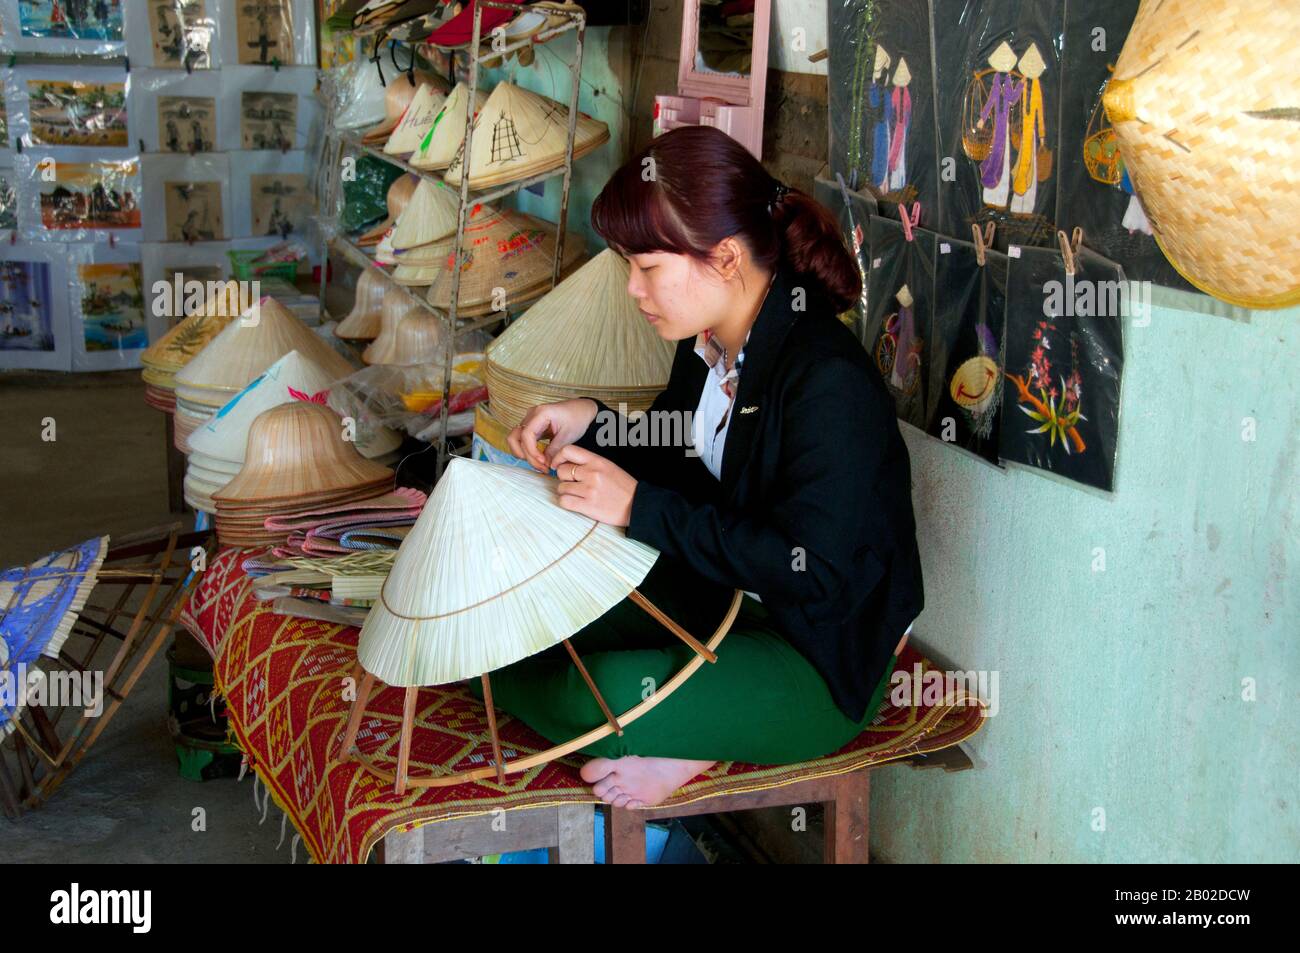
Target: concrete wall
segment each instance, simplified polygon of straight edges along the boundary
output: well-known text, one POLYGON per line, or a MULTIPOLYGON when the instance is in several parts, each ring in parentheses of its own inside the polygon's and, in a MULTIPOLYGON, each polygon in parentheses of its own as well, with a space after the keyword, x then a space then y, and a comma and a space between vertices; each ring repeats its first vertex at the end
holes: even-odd
POLYGON ((1296 503, 1300 392, 1293 369, 1300 365, 1300 310, 1251 314, 1243 320, 1157 306, 1148 327, 1128 327, 1115 494, 1094 493, 1023 469, 1000 472, 904 426, 912 457, 927 606, 916 628, 921 640, 962 668, 998 671, 1000 711, 969 744, 979 769, 957 774, 894 768, 878 772, 872 799, 872 846, 883 859, 920 862, 1095 861, 1157 862, 1296 861, 1300 854, 1300 816, 1297 812, 1297 705, 1300 701, 1300 535, 1296 503), (1098 549, 1104 550, 1105 571, 1094 571, 1098 549), (1242 700, 1249 679, 1256 699, 1242 700))

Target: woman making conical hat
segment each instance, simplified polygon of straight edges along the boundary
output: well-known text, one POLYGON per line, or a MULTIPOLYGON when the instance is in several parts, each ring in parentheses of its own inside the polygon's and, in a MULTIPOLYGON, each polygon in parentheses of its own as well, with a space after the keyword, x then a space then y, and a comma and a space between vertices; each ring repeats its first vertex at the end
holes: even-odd
MULTIPOLYGON (((697 606, 745 589, 747 595, 714 665, 704 665, 643 718, 580 750, 596 757, 581 768, 597 795, 620 808, 654 805, 719 759, 778 764, 813 758, 841 748, 865 729, 881 704, 895 659, 923 602, 910 489, 910 465, 890 397, 854 334, 835 317, 860 295, 860 276, 831 215, 808 195, 781 185, 740 143, 713 127, 689 126, 659 135, 615 173, 593 204, 593 226, 630 264, 627 288, 644 320, 676 348, 669 384, 647 412, 652 431, 688 419, 675 446, 627 440, 636 428, 590 398, 534 406, 507 438, 511 452, 557 474, 560 506, 616 527, 661 552, 653 570, 675 582, 672 593, 647 595, 673 618, 698 617, 697 606), (641 176, 649 161, 657 169, 652 181, 641 176), (544 456, 536 442, 551 436, 544 456)), ((694 652, 627 600, 578 632, 570 641, 613 712, 641 702, 645 684, 664 685, 694 652)), ((493 701, 552 740, 567 740, 602 723, 601 713, 567 657, 542 654, 492 672, 493 701)))

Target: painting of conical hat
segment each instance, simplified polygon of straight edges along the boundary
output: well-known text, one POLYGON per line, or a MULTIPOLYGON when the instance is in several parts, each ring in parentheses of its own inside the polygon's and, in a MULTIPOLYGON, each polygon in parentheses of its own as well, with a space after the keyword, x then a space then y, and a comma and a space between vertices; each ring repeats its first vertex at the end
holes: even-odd
POLYGON ((1295 93, 1300 87, 1300 59, 1295 52, 1295 37, 1300 34, 1300 5, 1262 0, 1168 0, 1141 5, 1102 100, 1126 167, 1162 252, 1192 285, 1220 299, 1246 307, 1277 308, 1300 303, 1300 113, 1295 93))
MULTIPOLYGON (((471 156, 468 163, 470 189, 480 190, 524 178, 557 168, 564 164, 568 133, 568 106, 504 81, 495 87, 475 121, 471 156)), ((609 128, 604 123, 579 112, 576 125, 573 158, 578 158, 592 151, 609 139, 609 128)), ((464 161, 463 149, 448 168, 445 178, 450 185, 459 185, 464 161)))
POLYGON ((629 410, 645 409, 667 384, 675 349, 674 344, 661 338, 641 314, 634 299, 627 292, 629 269, 625 259, 607 248, 567 277, 529 309, 487 347, 485 373, 494 415, 513 428, 535 404, 582 396, 593 397, 613 403, 626 402, 629 410))
MULTIPOLYGON (((434 170, 445 169, 454 159, 463 139, 469 98, 469 86, 463 82, 457 84, 445 101, 434 123, 410 159, 411 165, 421 170, 434 170)), ((479 113, 488 98, 488 92, 480 88, 475 91, 475 116, 479 113)))

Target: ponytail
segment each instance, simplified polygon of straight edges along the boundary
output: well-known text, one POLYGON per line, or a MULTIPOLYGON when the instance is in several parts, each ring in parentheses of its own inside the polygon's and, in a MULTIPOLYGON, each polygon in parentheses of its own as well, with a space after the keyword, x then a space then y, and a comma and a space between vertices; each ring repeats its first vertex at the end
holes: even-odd
POLYGON ((850 309, 858 300, 862 289, 859 269, 845 246, 837 221, 826 208, 804 192, 790 188, 773 209, 773 218, 780 236, 781 258, 796 273, 812 280, 818 285, 837 313, 850 309))

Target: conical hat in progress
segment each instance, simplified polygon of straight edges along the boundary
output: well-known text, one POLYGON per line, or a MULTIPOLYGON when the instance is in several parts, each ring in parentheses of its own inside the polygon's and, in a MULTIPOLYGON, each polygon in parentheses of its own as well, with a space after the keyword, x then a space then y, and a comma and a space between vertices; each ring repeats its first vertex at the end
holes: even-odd
POLYGON ((385 92, 385 109, 386 117, 383 122, 366 131, 363 136, 363 141, 371 145, 385 140, 397 127, 422 86, 433 86, 437 89, 446 89, 442 80, 422 71, 416 71, 410 74, 400 74, 388 82, 385 92))
POLYGON ((357 656, 364 668, 391 686, 440 685, 494 671, 560 643, 619 603, 644 579, 659 554, 622 531, 559 507, 553 478, 517 467, 453 458, 397 555, 379 600, 362 626, 357 656))
POLYGON ((422 180, 398 220, 392 236, 392 248, 398 258, 411 250, 442 240, 456 232, 459 195, 449 187, 427 180, 422 180))
POLYGON ((388 218, 365 233, 357 239, 357 244, 362 247, 377 245, 388 230, 394 227, 398 219, 415 192, 420 179, 412 174, 405 174, 394 180, 390 186, 387 195, 388 218))
POLYGON ((344 105, 334 120, 335 127, 346 130, 368 127, 385 120, 386 91, 378 68, 369 60, 359 59, 343 70, 343 81, 346 85, 344 105))
POLYGON ((379 334, 363 352, 362 359, 368 365, 389 363, 381 358, 389 353, 395 337, 396 329, 407 316, 421 312, 425 310, 408 295, 399 289, 390 289, 385 296, 381 314, 381 329, 379 334))
MULTIPOLYGON (((555 253, 555 227, 552 223, 512 210, 496 210, 483 215, 480 221, 466 228, 465 238, 470 257, 462 265, 457 314, 461 316, 487 314, 497 302, 510 307, 527 300, 550 282, 555 253), (497 288, 504 289, 504 300, 494 300, 497 288)), ((450 250, 429 289, 427 299, 436 309, 450 310, 454 258, 450 250)), ((585 250, 585 241, 578 233, 566 233, 562 271, 575 264, 585 250)))
POLYGON ((447 335, 444 324, 438 317, 417 306, 399 321, 395 327, 382 333, 366 351, 365 358, 368 364, 410 365, 431 363, 444 359, 447 335))
POLYGON ((239 320, 233 321, 205 347, 199 355, 177 374, 177 395, 190 401, 220 407, 284 355, 295 349, 321 367, 335 380, 347 376, 355 369, 322 338, 311 331, 295 316, 273 298, 265 297, 239 320))
POLYGON ((244 464, 235 478, 213 497, 218 504, 247 504, 299 498, 312 498, 386 482, 391 486, 394 475, 392 470, 366 460, 344 436, 344 428, 340 417, 324 405, 303 401, 292 401, 263 411, 249 427, 244 464))
POLYGON ((334 336, 347 340, 373 340, 380 331, 380 316, 384 297, 388 290, 388 284, 378 272, 370 268, 365 268, 358 279, 353 309, 348 316, 335 327, 334 336))
POLYGON ((206 300, 202 308, 180 321, 141 354, 141 361, 145 368, 143 378, 150 384, 168 389, 175 388, 174 375, 190 361, 236 317, 246 309, 246 304, 240 301, 239 283, 235 281, 222 282, 206 300))
MULTIPOLYGON (((564 163, 568 132, 568 106, 506 82, 497 85, 475 121, 469 177, 469 188, 477 190, 492 187, 560 167, 564 163)), ((576 159, 590 152, 609 139, 607 124, 578 113, 573 155, 576 159)), ((459 186, 464 153, 453 159, 444 178, 450 184, 459 186)))
POLYGON ((1300 126, 1296 113, 1300 60, 1295 54, 1295 37, 1300 34, 1300 5, 1254 0, 1167 0, 1141 5, 1102 100, 1134 187, 1164 256, 1192 284, 1215 297, 1244 307, 1277 308, 1300 303, 1300 126))
MULTIPOLYGON (((464 137, 469 90, 468 85, 462 82, 457 84, 445 102, 433 125, 409 161, 413 167, 426 170, 444 169, 453 161, 464 137)), ((477 88, 475 96, 475 115, 479 113, 488 98, 488 92, 477 88)))
POLYGON ((614 406, 623 402, 629 411, 647 408, 667 383, 675 350, 674 343, 662 339, 641 315, 634 300, 627 293, 628 266, 622 257, 607 248, 564 280, 488 345, 485 375, 495 414, 512 426, 517 425, 530 408, 536 404, 582 396, 598 398, 614 406))
POLYGON ((390 155, 407 155, 416 150, 431 128, 447 96, 430 85, 421 85, 398 125, 393 131, 384 146, 383 151, 390 155))

